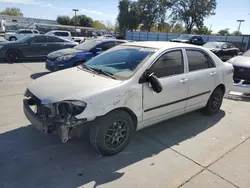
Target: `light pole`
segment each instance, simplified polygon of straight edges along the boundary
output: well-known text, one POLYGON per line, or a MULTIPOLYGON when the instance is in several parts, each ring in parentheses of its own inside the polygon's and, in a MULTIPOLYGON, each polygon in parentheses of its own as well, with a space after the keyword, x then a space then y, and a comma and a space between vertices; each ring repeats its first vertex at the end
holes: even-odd
POLYGON ((77 21, 76 12, 80 10, 77 9, 73 9, 73 10, 75 13, 75 30, 76 32, 77 21))
POLYGON ((241 23, 246 21, 244 20, 237 20, 237 22, 239 22, 238 30, 238 34, 240 31, 241 23))

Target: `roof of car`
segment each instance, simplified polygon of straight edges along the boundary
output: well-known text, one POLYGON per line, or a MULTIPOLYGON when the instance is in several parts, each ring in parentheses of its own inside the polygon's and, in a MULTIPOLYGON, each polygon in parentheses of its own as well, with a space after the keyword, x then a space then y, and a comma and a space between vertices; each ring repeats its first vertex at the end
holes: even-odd
POLYGON ((195 46, 190 44, 181 43, 173 42, 154 41, 147 41, 143 42, 131 42, 124 44, 121 45, 140 46, 138 47, 153 48, 158 49, 163 48, 167 48, 184 47, 195 47, 200 48, 199 46, 195 46))

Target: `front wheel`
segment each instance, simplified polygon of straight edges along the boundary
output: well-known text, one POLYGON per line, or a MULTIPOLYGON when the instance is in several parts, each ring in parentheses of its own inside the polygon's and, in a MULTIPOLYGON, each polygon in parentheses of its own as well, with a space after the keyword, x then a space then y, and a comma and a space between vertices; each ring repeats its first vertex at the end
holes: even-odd
POLYGON ((109 156, 114 155, 120 152, 127 146, 129 142, 134 129, 134 123, 130 115, 126 112, 122 110, 115 110, 102 117, 101 117, 96 120, 97 124, 90 128, 90 141, 94 149, 99 153, 105 156, 109 156))
POLYGON ((216 88, 211 95, 208 101, 206 106, 203 110, 204 113, 208 115, 212 115, 216 114, 219 111, 222 104, 224 94, 221 88, 216 88))
POLYGON ((22 58, 22 53, 20 51, 16 50, 12 49, 14 50, 9 50, 6 54, 5 59, 9 62, 20 62, 22 58))

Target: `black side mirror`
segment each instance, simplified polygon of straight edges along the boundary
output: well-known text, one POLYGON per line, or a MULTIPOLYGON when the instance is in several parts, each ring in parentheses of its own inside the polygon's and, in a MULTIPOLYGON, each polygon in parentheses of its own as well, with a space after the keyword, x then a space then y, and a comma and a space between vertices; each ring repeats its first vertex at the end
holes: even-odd
POLYGON ((154 74, 155 73, 150 73, 152 74, 146 74, 146 79, 150 84, 154 92, 155 91, 156 93, 160 93, 162 90, 163 89, 161 84, 159 80, 154 74))

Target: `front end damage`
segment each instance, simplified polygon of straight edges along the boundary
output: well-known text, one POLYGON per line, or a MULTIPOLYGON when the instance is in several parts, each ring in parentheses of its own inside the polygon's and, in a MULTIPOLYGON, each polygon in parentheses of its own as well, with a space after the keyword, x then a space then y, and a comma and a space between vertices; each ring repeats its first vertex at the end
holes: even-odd
POLYGON ((234 84, 232 90, 233 92, 237 92, 249 95, 250 93, 250 69, 249 67, 235 66, 234 64, 234 74, 233 78, 234 80, 234 84))
POLYGON ((62 143, 65 143, 72 137, 76 134, 79 135, 83 128, 87 128, 88 123, 86 123, 88 119, 78 119, 75 117, 83 112, 87 105, 85 102, 73 100, 69 100, 56 103, 49 103, 43 102, 39 99, 27 89, 25 93, 26 99, 23 100, 23 109, 25 114, 27 118, 32 124, 34 126, 38 129, 46 134, 56 134, 60 135, 62 143), (83 124, 86 126, 78 126, 83 124))

